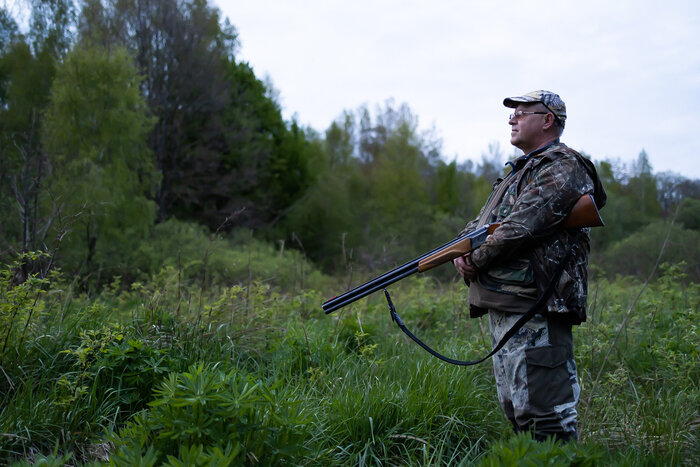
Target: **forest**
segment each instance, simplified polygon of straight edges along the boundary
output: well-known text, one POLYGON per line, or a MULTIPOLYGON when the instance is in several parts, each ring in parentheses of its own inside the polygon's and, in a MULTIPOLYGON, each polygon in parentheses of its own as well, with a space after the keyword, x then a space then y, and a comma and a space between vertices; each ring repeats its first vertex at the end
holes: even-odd
MULTIPOLYGON (((319 307, 324 300, 452 239, 477 213, 517 152, 492 144, 472 162, 447 159, 435 134, 420 129, 410 105, 393 101, 344 110, 323 130, 283 119, 276 89, 237 56, 239 40, 234 18, 225 18, 209 0, 26 0, 22 12, 0 7, 0 463, 15 465, 490 465, 691 465, 700 464, 700 373, 698 364, 700 332, 700 180, 669 172, 655 172, 643 147, 632 163, 592 158, 609 197, 601 214, 607 226, 591 230, 588 321, 574 330, 581 388, 581 440, 565 445, 513 435, 496 399, 490 362, 469 369, 451 367, 430 357, 393 328, 380 297, 370 297, 327 317, 319 307)), ((404 321, 446 354, 464 358, 488 353, 488 323, 467 318, 467 289, 449 265, 391 287, 404 321)))

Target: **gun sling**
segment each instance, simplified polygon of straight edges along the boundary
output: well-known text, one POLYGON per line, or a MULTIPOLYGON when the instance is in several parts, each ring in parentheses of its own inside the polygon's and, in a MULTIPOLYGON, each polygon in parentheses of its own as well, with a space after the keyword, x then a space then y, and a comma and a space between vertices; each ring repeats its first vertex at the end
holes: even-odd
POLYGON ((544 306, 551 295, 563 272, 566 265, 575 254, 579 246, 579 236, 576 236, 572 246, 566 255, 559 264, 548 285, 542 294, 530 308, 518 320, 505 334, 489 354, 479 360, 469 361, 456 360, 445 356, 436 351, 430 347, 413 334, 405 325, 397 313, 387 289, 385 287, 384 291, 388 304, 390 314, 392 319, 407 336, 432 355, 441 360, 454 365, 463 366, 471 366, 482 362, 491 357, 503 347, 511 337, 515 335, 522 327, 526 323, 544 306))

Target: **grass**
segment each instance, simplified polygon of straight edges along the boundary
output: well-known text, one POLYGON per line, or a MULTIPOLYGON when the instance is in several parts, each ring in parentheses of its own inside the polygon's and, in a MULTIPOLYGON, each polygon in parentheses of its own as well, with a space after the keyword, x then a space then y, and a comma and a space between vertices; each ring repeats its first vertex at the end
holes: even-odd
MULTIPOLYGON (((628 277, 591 284, 590 320, 574 332, 582 391, 580 407, 581 441, 573 444, 538 443, 525 436, 513 436, 497 402, 489 362, 470 368, 453 367, 430 357, 392 326, 381 297, 371 297, 328 317, 320 311, 321 296, 310 279, 305 288, 279 287, 252 279, 233 286, 206 285, 196 278, 186 282, 175 268, 166 268, 124 291, 117 282, 95 297, 80 295, 58 274, 18 286, 10 285, 12 264, 0 276, 0 339, 7 343, 0 357, 0 460, 19 465, 239 465, 557 465, 697 465, 700 461, 698 435, 700 398, 698 361, 700 286, 686 280, 679 267, 667 267, 635 303, 634 298, 641 285, 628 277)), ((488 352, 484 323, 465 318, 465 292, 461 284, 413 278, 394 286, 394 299, 404 321, 422 337, 444 353, 459 358, 474 358, 488 352)))

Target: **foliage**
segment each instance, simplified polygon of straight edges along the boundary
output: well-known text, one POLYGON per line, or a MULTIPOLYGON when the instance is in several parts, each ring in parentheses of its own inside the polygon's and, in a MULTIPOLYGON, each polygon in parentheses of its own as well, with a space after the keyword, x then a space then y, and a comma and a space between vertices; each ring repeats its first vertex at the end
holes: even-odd
POLYGON ((199 285, 247 285, 254 281, 262 281, 285 289, 311 287, 321 287, 328 282, 327 278, 322 277, 315 266, 311 263, 297 250, 286 248, 283 242, 278 244, 278 248, 255 237, 252 231, 237 231, 226 234, 213 234, 201 225, 173 220, 156 225, 149 238, 142 240, 137 249, 136 269, 142 272, 140 279, 148 279, 166 267, 178 274, 180 282, 194 282, 199 285))
POLYGON ((201 364, 190 368, 188 372, 172 374, 155 389, 149 410, 138 416, 112 439, 117 449, 113 458, 115 462, 129 463, 134 459, 125 459, 125 454, 135 449, 155 449, 159 456, 166 456, 171 464, 177 459, 189 466, 187 458, 195 454, 200 458, 204 446, 208 457, 220 456, 228 462, 251 461, 255 463, 273 464, 298 459, 302 456, 304 428, 309 422, 305 411, 293 397, 278 384, 271 386, 233 371, 226 373, 201 364))
POLYGON ((75 21, 75 2, 68 0, 52 0, 48 1, 36 0, 30 0, 31 10, 30 38, 36 51, 45 51, 56 57, 60 57, 66 54, 72 44, 72 26, 75 21))
POLYGON ((607 270, 618 274, 645 277, 651 272, 661 252, 662 247, 666 246, 659 260, 672 264, 681 264, 685 271, 696 282, 700 281, 700 232, 687 229, 661 221, 657 221, 644 227, 637 232, 615 243, 602 254, 602 262, 607 270))
POLYGON ((219 11, 211 2, 196 0, 171 0, 144 3, 91 0, 84 5, 80 31, 83 42, 109 48, 123 46, 133 53, 137 67, 145 79, 142 84, 144 98, 157 121, 149 138, 149 145, 162 178, 156 197, 160 221, 171 217, 203 223, 213 230, 223 225, 227 229, 233 226, 255 228, 277 222, 280 214, 302 195, 311 182, 318 145, 294 122, 286 123, 270 88, 256 77, 249 64, 236 61, 237 33, 227 20, 222 22, 219 11))
POLYGON ((44 313, 45 302, 39 299, 46 293, 44 287, 49 281, 36 275, 32 275, 18 285, 15 280, 15 274, 27 260, 36 260, 40 255, 33 253, 27 253, 20 256, 17 260, 7 267, 0 270, 0 284, 5 284, 0 289, 0 365, 9 359, 14 351, 22 349, 26 338, 32 335, 32 323, 44 313))
POLYGON ((1 7, 0 10, 0 47, 5 48, 12 44, 19 32, 19 29, 17 24, 5 7, 1 7))
MULTIPOLYGON (((700 457, 694 425, 700 396, 697 347, 700 289, 684 275, 682 266, 666 266, 637 302, 633 299, 642 285, 633 278, 592 283, 590 320, 575 332, 582 395, 580 404, 581 440, 573 444, 537 443, 525 436, 512 436, 498 405, 488 364, 467 369, 445 365, 429 356, 398 332, 387 317, 381 297, 370 297, 328 317, 319 313, 320 293, 309 289, 274 289, 261 283, 221 288, 212 283, 202 292, 199 280, 186 280, 170 267, 125 290, 116 281, 96 298, 78 295, 58 275, 13 284, 11 263, 0 274, 4 324, 15 314, 29 323, 23 339, 14 330, 0 364, 0 458, 58 464, 68 458, 75 463, 130 465, 204 465, 294 463, 309 465, 384 464, 427 465, 532 465, 546 462, 555 465, 693 465, 700 457)), ((464 285, 423 276, 393 285, 393 299, 406 325, 442 352, 459 359, 485 354, 489 345, 484 323, 466 319, 464 285)))
POLYGON ((55 59, 47 49, 33 52, 31 43, 16 37, 13 41, 3 44, 3 53, 0 57, 0 145, 2 152, 0 159, 0 217, 2 221, 3 247, 24 253, 43 247, 51 217, 40 211, 39 199, 48 173, 49 159, 41 147, 42 116, 49 100, 50 89, 55 72, 55 59))
MULTIPOLYGON (((258 237, 299 251, 326 272, 356 274, 388 268, 452 238, 477 212, 488 195, 494 178, 503 175, 503 152, 497 143, 491 144, 479 164, 447 162, 433 133, 419 130, 418 118, 407 105, 389 101, 371 111, 367 105, 344 113, 321 135, 312 129, 300 127, 297 121, 285 122, 269 80, 260 80, 248 64, 237 59, 238 33, 213 4, 205 0, 151 2, 145 5, 111 0, 88 0, 77 13, 72 2, 30 2, 32 33, 24 37, 6 11, 3 16, 10 42, 0 52, 0 136, 7 151, 0 164, 0 218, 3 229, 3 256, 39 249, 59 251, 48 260, 79 276, 83 288, 108 283, 117 275, 127 282, 155 273, 160 264, 135 253, 161 234, 152 221, 195 222, 219 233, 252 228, 258 237)), ((603 213, 607 226, 592 233, 595 257, 651 223, 667 217, 680 205, 679 222, 693 227, 693 204, 700 192, 698 182, 673 174, 654 174, 645 151, 629 166, 611 160, 597 164, 610 199, 603 213)), ((616 262, 600 262, 608 274, 629 273, 616 262)), ((22 265, 24 277, 46 268, 47 263, 22 265)))
POLYGON ((641 284, 633 280, 623 281, 613 284, 599 284, 591 322, 577 331, 582 344, 578 346, 578 352, 582 357, 582 391, 588 395, 582 409, 582 423, 589 436, 605 439, 608 446, 620 449, 631 448, 638 456, 632 465, 639 464, 644 457, 651 463, 696 463, 699 455, 694 425, 700 393, 697 389, 697 381, 700 376, 696 362, 698 351, 695 344, 698 334, 698 311, 700 307, 700 289, 697 283, 684 285, 687 279, 682 267, 665 265, 659 280, 651 285, 635 304, 632 297, 641 289, 641 284))
POLYGON ((474 214, 474 205, 483 201, 488 193, 474 196, 470 190, 478 185, 473 174, 460 172, 456 163, 447 165, 439 159, 439 145, 430 134, 418 133, 417 119, 406 105, 396 106, 390 101, 373 116, 366 106, 353 113, 345 112, 326 132, 325 153, 313 183, 302 198, 292 206, 281 225, 313 260, 321 264, 325 270, 353 270, 357 265, 375 270, 403 261, 448 240, 463 226, 465 218, 474 214), (399 240, 411 237, 411 242, 399 240))
POLYGON ((560 466, 590 466, 599 465, 603 456, 599 446, 583 447, 575 443, 562 444, 551 439, 541 442, 535 441, 525 432, 506 440, 500 441, 491 446, 489 453, 481 459, 478 465, 484 467, 543 465, 560 466))
POLYGON ((66 220, 66 225, 57 224, 56 228, 66 232, 62 247, 64 254, 63 263, 67 269, 98 275, 101 269, 107 267, 119 268, 115 272, 125 274, 133 260, 128 246, 146 234, 154 219, 155 207, 148 197, 159 180, 146 145, 146 135, 152 124, 139 92, 138 75, 124 49, 108 51, 95 48, 78 48, 71 52, 59 69, 52 89, 51 102, 47 111, 44 140, 45 146, 54 156, 54 171, 51 188, 61 207, 61 217, 66 220))
POLYGON ((142 85, 143 95, 157 122, 149 136, 149 145, 162 178, 156 197, 161 220, 171 211, 173 202, 187 205, 188 199, 182 199, 184 194, 189 192, 194 213, 203 208, 199 187, 211 185, 213 179, 202 178, 214 172, 224 136, 217 115, 225 109, 226 87, 223 72, 228 48, 235 46, 235 31, 222 30, 219 24, 218 11, 202 1, 183 1, 171 0, 144 3, 93 0, 85 3, 80 39, 87 44, 96 44, 106 49, 124 47, 133 55, 137 69, 144 78, 142 85))
POLYGON ((642 151, 631 169, 624 167, 614 169, 612 163, 608 161, 604 161, 597 164, 597 170, 608 196, 608 201, 602 213, 607 227, 593 232, 596 247, 602 249, 624 237, 633 233, 651 221, 658 219, 661 210, 655 181, 646 153, 642 151))
POLYGON ((682 224, 687 229, 698 231, 700 228, 700 199, 684 198, 678 209, 678 222, 682 224))

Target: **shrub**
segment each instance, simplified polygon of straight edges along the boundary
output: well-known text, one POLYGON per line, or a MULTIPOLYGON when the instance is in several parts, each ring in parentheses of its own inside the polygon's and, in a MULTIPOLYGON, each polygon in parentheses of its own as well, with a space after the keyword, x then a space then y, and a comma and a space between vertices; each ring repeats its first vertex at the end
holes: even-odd
POLYGON ((307 415, 292 393, 288 393, 278 384, 269 385, 261 380, 232 371, 225 373, 214 366, 199 364, 190 368, 188 372, 170 374, 155 391, 155 399, 149 404, 150 408, 139 415, 111 439, 115 443, 114 461, 134 461, 134 456, 149 459, 167 460, 174 465, 186 465, 188 459, 204 457, 247 463, 275 464, 300 458, 304 453, 303 441, 306 436, 307 415))
POLYGON ((700 281, 700 231, 689 230, 677 225, 670 226, 665 222, 660 221, 648 225, 637 232, 623 239, 604 252, 602 261, 598 264, 609 274, 633 275, 642 279, 647 277, 656 261, 670 228, 670 234, 667 246, 661 258, 661 262, 676 263, 685 261, 685 270, 695 282, 700 281))
POLYGON ((31 324, 44 312, 44 301, 40 299, 46 294, 49 280, 32 274, 20 283, 15 283, 15 273, 23 262, 36 260, 43 253, 27 253, 20 256, 10 264, 0 269, 0 365, 6 362, 11 352, 13 360, 20 352, 26 337, 32 334, 31 324))
POLYGON ((543 465, 564 467, 573 466, 593 466, 599 464, 603 456, 599 446, 583 446, 576 443, 561 444, 560 442, 549 439, 543 442, 535 441, 528 433, 521 433, 505 440, 499 441, 493 444, 487 453, 481 460, 478 465, 482 467, 525 466, 543 465))
POLYGON ((139 246, 140 261, 138 267, 145 279, 163 268, 168 267, 181 272, 181 281, 201 286, 245 284, 255 281, 265 282, 285 290, 300 288, 320 288, 329 281, 299 252, 293 249, 275 248, 272 244, 254 238, 251 232, 238 231, 225 236, 209 233, 207 229, 199 225, 175 220, 169 220, 155 226, 151 237, 139 246))

